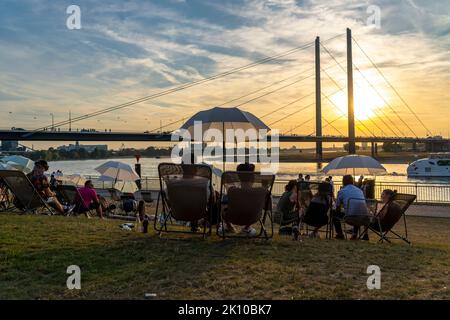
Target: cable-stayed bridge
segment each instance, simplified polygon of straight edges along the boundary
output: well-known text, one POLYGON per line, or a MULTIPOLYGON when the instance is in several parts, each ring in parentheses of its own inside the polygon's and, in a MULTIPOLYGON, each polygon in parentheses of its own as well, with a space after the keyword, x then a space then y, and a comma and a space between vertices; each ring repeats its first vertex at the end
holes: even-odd
POLYGON ((300 115, 304 118, 289 129, 280 133, 279 142, 315 142, 318 159, 322 157, 322 143, 327 142, 343 142, 349 144, 349 153, 356 153, 356 142, 372 143, 372 153, 376 148, 376 144, 385 142, 412 143, 414 147, 418 143, 428 143, 431 147, 449 143, 450 140, 432 136, 431 131, 421 118, 399 93, 383 72, 352 35, 349 28, 346 33, 323 41, 318 36, 314 41, 281 53, 205 78, 172 88, 144 97, 75 117, 32 130, 0 130, 0 140, 37 141, 171 141, 171 132, 179 127, 186 118, 176 120, 144 133, 134 132, 79 132, 70 129, 74 123, 112 113, 146 102, 184 91, 248 70, 284 59, 293 54, 314 47, 314 65, 294 74, 227 100, 213 106, 228 106, 241 107, 250 106, 264 98, 272 96, 296 85, 302 85, 307 79, 313 79, 315 88, 310 92, 297 96, 290 101, 263 114, 254 113, 274 130, 289 119, 300 115), (355 115, 355 107, 354 92, 360 90, 365 85, 383 104, 371 110, 374 116, 363 121, 355 115), (395 106, 353 60, 353 48, 355 44, 368 63, 401 104, 395 106), (330 42, 346 35, 346 60, 340 61, 328 46, 330 42), (347 108, 343 111, 332 98, 337 93, 346 94, 347 108), (321 106, 326 103, 339 115, 332 120, 325 116, 321 106), (334 67, 342 71, 341 75, 345 75, 345 84, 330 72, 334 67), (346 120, 348 128, 346 134, 336 126, 336 122, 346 120), (325 54, 333 63, 329 66, 322 66, 321 58, 325 54), (324 81, 330 84, 334 91, 330 92, 323 92, 324 81), (354 81, 354 71, 363 81, 364 85, 354 81), (328 127, 336 133, 325 135, 322 131, 328 127), (303 131, 310 123, 315 128, 308 133, 303 131), (414 122, 405 119, 405 111, 414 122), (425 132, 425 136, 417 134, 418 129, 425 132))

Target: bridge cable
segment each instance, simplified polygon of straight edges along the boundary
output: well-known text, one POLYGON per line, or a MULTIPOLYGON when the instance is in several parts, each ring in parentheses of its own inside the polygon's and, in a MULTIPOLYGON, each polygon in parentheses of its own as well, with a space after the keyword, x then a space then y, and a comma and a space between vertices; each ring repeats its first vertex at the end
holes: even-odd
POLYGON ((325 122, 326 122, 328 126, 330 126, 334 129, 342 136, 344 136, 343 132, 338 129, 337 127, 332 124, 333 123, 329 121, 324 117, 323 116, 323 120, 325 120, 325 122))
MULTIPOLYGON (((326 96, 322 93, 327 100, 341 113, 344 115, 342 116, 346 116, 346 114, 341 110, 339 108, 330 98, 330 96, 326 96)), ((375 136, 371 131, 363 122, 358 119, 356 119, 360 124, 361 125, 369 132, 369 135, 375 136)), ((357 128, 360 130, 361 130, 361 128, 357 128)), ((366 133, 365 133, 366 135, 368 134, 366 133)))
MULTIPOLYGON (((322 46, 325 50, 333 59, 339 66, 344 73, 346 73, 347 72, 340 62, 339 63, 331 52, 323 45, 322 46)), ((381 108, 378 108, 384 115, 396 128, 403 136, 405 136, 395 123, 390 118, 381 108)), ((384 101, 391 109, 393 109, 390 105, 379 92, 376 91, 376 92, 384 101)), ((385 124, 394 134, 394 135, 398 136, 396 132, 391 129, 391 127, 386 124, 385 124)), ((381 117, 380 120, 384 123, 385 123, 383 119, 381 117)), ((357 82, 356 84, 357 86, 361 88, 361 87, 357 82)), ((402 120, 401 118, 398 119, 402 120)))
POLYGON ((293 85, 302 81, 313 76, 314 75, 310 75, 306 77, 304 77, 302 78, 286 85, 271 91, 265 93, 261 95, 246 101, 238 104, 235 106, 238 107, 245 105, 249 103, 257 100, 261 98, 279 91, 293 85))
POLYGON ((306 49, 312 46, 315 42, 312 42, 290 50, 289 51, 259 60, 240 67, 234 68, 225 72, 195 81, 173 88, 165 90, 161 92, 137 99, 111 107, 100 110, 67 120, 56 123, 55 124, 36 129, 36 132, 52 127, 59 127, 71 123, 76 122, 114 111, 140 103, 158 98, 170 94, 184 90, 205 83, 242 71, 286 56, 298 51, 306 49))
MULTIPOLYGON (((332 120, 333 121, 327 121, 326 119, 327 124, 324 125, 322 129, 324 129, 328 127, 329 126, 331 126, 331 124, 337 121, 346 116, 347 115, 343 114, 338 117, 332 120)), ((315 134, 315 132, 312 132, 312 133, 307 136, 311 136, 315 134)), ((340 130, 337 131, 343 135, 341 136, 345 136, 344 134, 340 132, 340 130)), ((337 130, 337 128, 333 126, 333 128, 335 128, 337 130)))
MULTIPOLYGON (((60 127, 67 124, 76 122, 114 111, 140 103, 158 98, 170 94, 184 90, 205 83, 248 69, 252 68, 259 65, 276 60, 299 51, 306 49, 314 45, 314 41, 309 43, 308 43, 275 55, 267 57, 251 63, 205 78, 201 79, 173 88, 165 90, 161 92, 114 106, 76 117, 70 120, 63 121, 50 125, 36 129, 27 135, 31 135, 35 132, 38 132, 45 129, 57 127, 60 127)), ((338 38, 344 34, 340 34, 326 40, 326 42, 338 38)))
POLYGON ((300 101, 310 96, 314 95, 314 92, 303 96, 280 107, 265 114, 260 117, 260 119, 264 118, 287 107, 300 101))
MULTIPOLYGON (((216 106, 220 107, 241 99, 268 88, 302 74, 310 70, 315 69, 312 67, 294 75, 276 82, 262 88, 256 90, 252 92, 228 101, 216 106)), ((293 101, 262 116, 259 118, 263 118, 267 116, 285 108, 309 96, 315 94, 313 93, 307 95, 293 101)), ((150 133, 155 132, 162 128, 165 128, 177 123, 184 121, 187 118, 185 117, 181 119, 159 127, 149 131, 150 133)), ((241 106, 265 96, 269 94, 264 94, 252 99, 244 102, 236 106, 241 106)), ((315 75, 312 74, 299 81, 304 80, 315 75)), ((336 67, 333 65, 324 69, 326 70, 336 67)), ((270 93, 272 93, 279 90, 275 90, 270 93)))
POLYGON ((309 122, 314 120, 314 117, 311 118, 303 122, 290 130, 284 133, 284 135, 285 135, 290 132, 291 132, 300 127, 304 125, 309 122))
MULTIPOLYGON (((294 75, 275 82, 271 84, 253 91, 251 92, 236 98, 234 98, 218 105, 215 106, 219 107, 222 107, 230 104, 243 98, 247 97, 276 85, 288 80, 296 77, 306 72, 314 69, 314 67, 312 67, 294 75)), ((308 78, 314 75, 313 74, 307 77, 308 78)))
MULTIPOLYGON (((310 70, 315 69, 312 67, 294 75, 276 82, 264 87, 239 97, 233 99, 219 105, 216 105, 219 107, 224 106, 238 100, 264 90, 275 85, 302 74, 310 70)), ((295 100, 260 117, 263 118, 287 107, 315 93, 311 93, 295 100)), ((149 131, 150 132, 154 132, 161 128, 165 128, 179 122, 184 121, 185 118, 175 121, 161 127, 159 127, 149 131)), ((252 99, 244 102, 236 106, 241 106, 265 96, 269 94, 264 94, 252 99)), ((299 81, 304 80, 315 75, 312 74, 299 81)), ((334 65, 326 68, 324 70, 330 69, 335 67, 334 65)), ((279 90, 275 90, 270 93, 278 91, 279 90)))
MULTIPOLYGON (((362 72, 359 67, 355 64, 353 64, 353 65, 358 72, 363 78, 373 89, 383 100, 386 105, 390 106, 391 111, 393 109, 395 110, 384 98, 362 72)), ((381 108, 379 108, 380 112, 384 112, 383 113, 390 121, 390 122, 395 124, 395 122, 392 122, 392 121, 381 108)), ((398 128, 399 127, 395 125, 396 129, 399 131, 402 136, 407 136, 398 128)), ((406 125, 409 130, 416 136, 417 136, 413 130, 407 125, 406 125)), ((393 131, 389 126, 388 126, 391 131, 393 131)))
MULTIPOLYGON (((378 109, 374 109, 375 114, 378 112, 382 113, 395 127, 400 133, 401 135, 406 136, 397 126, 385 112, 380 108, 376 108, 378 109)), ((396 136, 399 137, 399 135, 392 129, 390 125, 385 122, 383 118, 379 117, 380 121, 396 136)), ((374 120, 369 119, 382 133, 384 131, 376 124, 374 120)), ((326 71, 324 71, 331 80, 336 84, 336 80, 335 82, 326 71)), ((357 82, 356 84, 360 89, 361 87, 357 82)))
MULTIPOLYGON (((292 116, 314 105, 316 103, 315 101, 302 108, 279 119, 273 122, 268 125, 269 127, 292 116)), ((331 96, 341 91, 342 90, 339 90, 330 95, 331 96)))
MULTIPOLYGON (((323 71, 327 76, 339 89, 344 90, 344 87, 343 87, 338 83, 324 70, 323 71)), ((382 129, 373 121, 374 120, 369 118, 370 121, 381 131, 383 135, 387 135, 386 134, 383 129, 382 129)), ((333 102, 333 104, 338 110, 342 112, 338 106, 333 102)), ((363 124, 362 120, 356 119, 359 123, 363 124)), ((328 99, 331 103, 331 101, 329 98, 328 99)), ((394 134, 397 134, 394 132, 393 130, 394 134)), ((366 129, 368 129, 367 126, 366 129)))
POLYGON ((369 56, 362 47, 361 47, 356 39, 352 37, 353 41, 355 42, 357 46, 375 68, 383 78, 385 81, 392 89, 404 104, 415 117, 419 122, 425 129, 427 134, 429 133, 431 136, 431 132, 423 122, 409 105, 403 98, 396 89, 386 77, 382 71, 381 70, 369 56))
MULTIPOLYGON (((395 110, 386 100, 376 89, 375 91, 386 104, 394 113, 406 126, 407 128, 411 130, 409 127, 403 120, 396 112, 395 110)), ((333 60, 337 63, 344 73, 348 73, 347 72, 340 62, 339 63, 332 53, 322 44, 321 45, 326 52, 331 56, 333 60)), ((381 108, 378 108, 385 116, 396 128, 402 135, 406 136, 390 118, 381 108)), ((391 131, 395 133, 394 134, 398 136, 392 129, 388 126, 391 131)), ((356 83, 358 87, 360 87, 361 88, 358 83, 356 83)), ((415 135, 414 131, 412 131, 414 135, 415 135)), ((375 89, 373 86, 371 88, 375 89)), ((379 119, 382 120, 382 118, 379 119)))
MULTIPOLYGON (((305 77, 304 77, 297 80, 284 86, 278 88, 269 92, 267 92, 261 95, 248 100, 236 105, 236 107, 240 107, 241 106, 257 100, 263 97, 274 93, 293 85, 313 76, 314 75, 310 75, 305 77)), ((282 109, 309 96, 313 94, 313 93, 310 94, 302 97, 285 105, 278 109, 277 110, 277 111, 282 109)), ((274 84, 267 86, 263 89, 259 89, 249 94, 247 94, 238 98, 229 101, 233 101, 241 99, 243 97, 251 95, 255 93, 263 90, 274 85, 274 84)), ((173 124, 180 122, 184 120, 184 117, 183 119, 170 123, 164 126, 165 127, 167 127, 173 124)), ((163 127, 160 127, 149 131, 152 132, 156 131, 159 129, 163 127)), ((228 104, 228 102, 226 102, 218 106, 222 106, 228 104)), ((285 79, 281 81, 284 81, 288 79, 288 78, 285 79)), ((293 77, 288 77, 291 78, 293 77)))
MULTIPOLYGON (((347 72, 340 62, 338 62, 336 58, 334 56, 325 46, 321 44, 321 45, 323 48, 334 61, 338 64, 341 69, 345 73, 347 72)), ((393 122, 381 108, 376 108, 379 109, 397 129, 402 135, 402 131, 396 126, 395 122, 393 122)), ((394 133, 394 135, 398 136, 398 134, 394 131, 391 128, 382 118, 378 118, 394 133)), ((381 98, 386 102, 384 103, 388 104, 386 100, 382 97, 381 98)), ((357 82, 356 84, 357 86, 361 88, 357 82)), ((375 121, 371 121, 378 127, 376 128, 380 128, 373 122, 375 121)), ((336 83, 333 78, 332 81, 336 83)), ((332 78, 327 74, 330 79, 332 78)), ((325 73, 327 72, 325 71, 324 71, 325 73)))
POLYGON ((280 122, 298 113, 299 112, 303 111, 307 109, 315 104, 315 102, 314 102, 310 104, 309 104, 298 110, 285 116, 280 119, 277 120, 273 122, 268 125, 270 127, 275 124, 280 122))
MULTIPOLYGON (((281 80, 264 87, 234 99, 228 101, 219 105, 216 105, 219 107, 224 106, 233 102, 242 99, 240 98, 244 98, 253 94, 264 90, 275 85, 300 75, 314 69, 316 67, 311 67, 311 68, 304 70, 301 72, 295 75, 281 80)), ((299 82, 314 76, 315 75, 314 73, 310 75, 305 77, 304 78, 299 80, 299 82)), ((255 99, 253 100, 247 100, 245 103, 237 105, 237 107, 248 103, 252 101, 257 100, 255 99)), ((326 68, 326 69, 330 69, 335 67, 334 65, 326 68)), ((265 96, 265 94, 258 97, 257 98, 257 99, 265 96)), ((269 93, 270 94, 277 91, 279 90, 276 90, 269 93)))

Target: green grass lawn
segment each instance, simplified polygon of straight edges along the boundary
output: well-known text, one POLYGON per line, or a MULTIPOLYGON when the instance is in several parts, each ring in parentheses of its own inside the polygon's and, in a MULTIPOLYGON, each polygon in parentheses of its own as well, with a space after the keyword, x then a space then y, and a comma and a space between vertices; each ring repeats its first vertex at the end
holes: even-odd
POLYGON ((0 299, 144 299, 146 293, 156 293, 158 299, 381 299, 385 298, 404 299, 450 299, 450 219, 409 217, 408 221, 412 247, 404 243, 385 244, 331 240, 306 239, 302 242, 294 242, 289 238, 276 236, 272 241, 239 239, 223 241, 214 236, 206 240, 189 237, 177 240, 165 238, 159 239, 153 231, 149 234, 119 230, 120 221, 77 218, 1 214, 0 219, 0 299), (382 290, 368 290, 366 286, 366 269, 368 265, 379 265, 381 269, 382 290), (81 290, 70 290, 66 289, 67 267, 74 264, 81 267, 81 290))

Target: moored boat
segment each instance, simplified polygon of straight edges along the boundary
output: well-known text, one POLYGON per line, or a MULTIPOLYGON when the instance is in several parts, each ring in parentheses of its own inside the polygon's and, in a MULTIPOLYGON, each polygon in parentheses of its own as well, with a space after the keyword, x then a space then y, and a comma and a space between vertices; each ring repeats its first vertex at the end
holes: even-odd
POLYGON ((433 153, 427 158, 417 160, 413 162, 408 166, 407 171, 407 175, 410 177, 450 177, 450 153, 433 153))

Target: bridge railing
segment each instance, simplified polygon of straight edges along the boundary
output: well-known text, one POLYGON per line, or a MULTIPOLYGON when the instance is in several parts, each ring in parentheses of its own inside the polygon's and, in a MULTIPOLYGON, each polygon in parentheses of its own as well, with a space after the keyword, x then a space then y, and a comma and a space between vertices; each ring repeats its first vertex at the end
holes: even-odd
MULTIPOLYGON (((413 194, 417 196, 416 202, 422 204, 450 204, 450 184, 424 183, 402 182, 375 182, 375 197, 379 200, 383 190, 388 189, 395 190, 400 193, 404 193, 413 194)), ((155 177, 143 177, 141 181, 142 189, 145 190, 159 190, 159 180, 155 177)), ((276 180, 274 184, 273 191, 273 196, 279 196, 284 192, 284 187, 288 182, 285 180, 276 180)), ((96 180, 97 176, 87 177, 93 180, 96 188, 113 188, 113 182, 98 181, 96 180)), ((220 179, 214 176, 213 185, 217 191, 220 187, 220 179)), ((341 182, 335 182, 335 194, 342 186, 341 182)))

